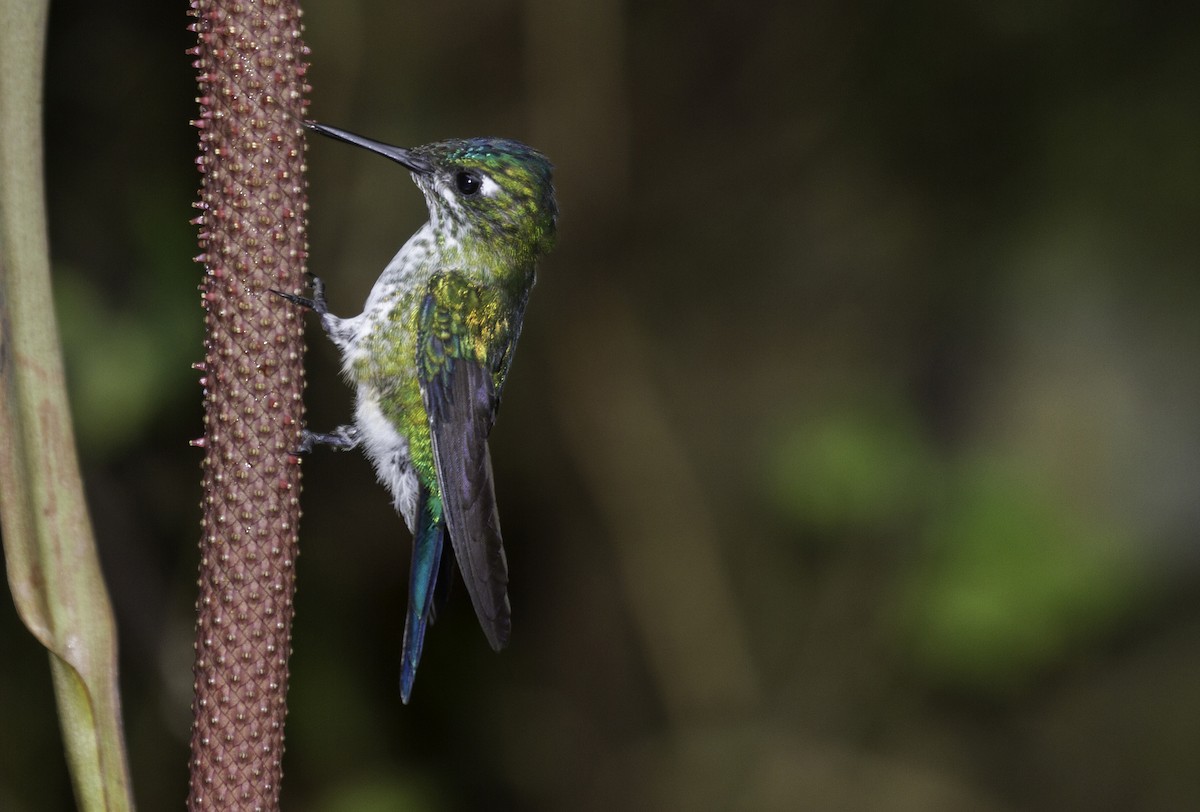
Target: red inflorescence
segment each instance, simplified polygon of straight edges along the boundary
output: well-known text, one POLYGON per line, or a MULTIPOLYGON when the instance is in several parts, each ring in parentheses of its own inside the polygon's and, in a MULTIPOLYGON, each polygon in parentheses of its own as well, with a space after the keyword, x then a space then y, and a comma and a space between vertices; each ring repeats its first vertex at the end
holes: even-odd
POLYGON ((294 0, 269 0, 256 4, 195 0, 190 11, 198 44, 189 50, 198 74, 200 114, 193 123, 199 129, 201 186, 197 203, 200 251, 195 260, 206 267, 200 295, 207 312, 206 358, 194 367, 204 372, 206 436, 190 443, 204 450, 204 489, 195 668, 195 693, 189 809, 278 809, 293 591, 300 468, 287 449, 298 448, 302 413, 302 323, 269 289, 302 286, 305 236, 303 183, 304 55, 299 10, 294 0))

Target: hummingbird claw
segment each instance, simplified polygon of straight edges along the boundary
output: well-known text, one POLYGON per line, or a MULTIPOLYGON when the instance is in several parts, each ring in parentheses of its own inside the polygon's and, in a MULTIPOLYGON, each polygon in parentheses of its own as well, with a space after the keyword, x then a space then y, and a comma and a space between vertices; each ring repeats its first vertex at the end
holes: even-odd
POLYGON ((316 433, 306 429, 301 432, 301 440, 299 446, 289 453, 299 456, 309 454, 316 445, 324 445, 343 451, 355 448, 359 441, 357 428, 348 425, 339 427, 328 433, 316 433))
POLYGON ((311 299, 275 289, 269 289, 271 293, 275 294, 287 300, 296 305, 309 309, 315 309, 316 303, 311 299))
POLYGON ((310 454, 315 443, 313 433, 307 430, 302 430, 301 435, 300 442, 296 448, 292 449, 289 453, 297 457, 302 457, 310 454))
POLYGON ((306 272, 309 287, 313 290, 313 298, 308 298, 275 289, 269 289, 271 293, 278 295, 296 305, 313 311, 322 317, 329 313, 324 293, 324 283, 321 279, 310 272, 306 272))

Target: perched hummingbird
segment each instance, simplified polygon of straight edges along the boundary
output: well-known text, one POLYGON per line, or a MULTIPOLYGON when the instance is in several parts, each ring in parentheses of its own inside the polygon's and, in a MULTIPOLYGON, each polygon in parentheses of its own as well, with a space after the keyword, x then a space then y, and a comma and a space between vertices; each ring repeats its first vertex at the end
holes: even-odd
POLYGON ((456 560, 485 636, 496 651, 506 646, 510 632, 507 565, 501 537, 488 444, 535 275, 535 262, 553 247, 557 210, 548 159, 524 144, 499 138, 452 139, 407 150, 313 122, 305 122, 308 129, 375 152, 404 166, 424 195, 430 218, 399 250, 374 285, 359 316, 342 319, 328 312, 321 280, 312 277, 313 298, 278 292, 288 300, 315 311, 343 357, 343 372, 357 389, 354 423, 325 434, 304 433, 301 452, 321 443, 344 449, 362 446, 414 537, 401 670, 401 701, 409 701, 426 629, 445 599, 456 560))

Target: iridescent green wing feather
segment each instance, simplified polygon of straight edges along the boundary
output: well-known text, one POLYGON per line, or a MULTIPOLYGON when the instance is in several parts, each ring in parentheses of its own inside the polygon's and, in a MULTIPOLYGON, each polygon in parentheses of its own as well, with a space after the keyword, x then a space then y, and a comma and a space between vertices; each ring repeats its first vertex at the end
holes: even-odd
POLYGON ((436 475, 442 498, 443 512, 458 565, 483 630, 494 650, 505 647, 510 633, 510 610, 507 594, 507 566, 502 541, 487 438, 494 423, 499 393, 513 335, 512 312, 500 298, 501 294, 470 282, 462 275, 454 272, 436 275, 429 284, 418 319, 417 370, 429 424, 436 475))

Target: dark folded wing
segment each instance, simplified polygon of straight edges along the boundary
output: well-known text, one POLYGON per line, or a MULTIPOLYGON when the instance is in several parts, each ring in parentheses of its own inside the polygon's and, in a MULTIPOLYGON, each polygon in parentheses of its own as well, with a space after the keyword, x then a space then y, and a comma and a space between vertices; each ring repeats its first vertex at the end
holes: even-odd
POLYGON ((448 273, 434 278, 423 303, 418 332, 418 372, 432 440, 433 456, 442 498, 443 513, 458 566, 482 627, 492 647, 498 650, 507 644, 510 630, 510 610, 507 594, 507 565, 503 547, 487 441, 496 412, 497 365, 507 352, 507 331, 493 322, 484 324, 478 317, 481 308, 480 291, 460 276, 448 273))

